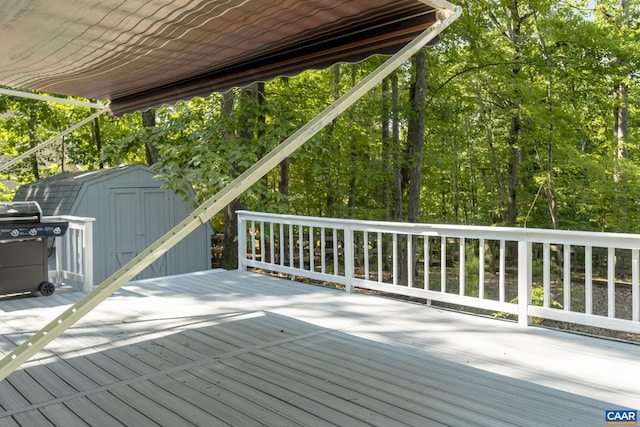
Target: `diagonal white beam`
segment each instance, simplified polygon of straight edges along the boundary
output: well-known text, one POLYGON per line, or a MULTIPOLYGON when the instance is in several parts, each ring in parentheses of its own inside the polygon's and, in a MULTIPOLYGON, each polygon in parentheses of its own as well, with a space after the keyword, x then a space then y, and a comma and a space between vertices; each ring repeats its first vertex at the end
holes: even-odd
POLYGON ((0 93, 9 96, 18 97, 43 101, 57 102, 76 106, 100 109, 101 110, 109 109, 107 105, 97 103, 64 98, 47 95, 33 93, 4 88, 0 88, 0 93))
POLYGON ((79 122, 67 129, 61 132, 55 136, 41 143, 18 156, 0 165, 0 172, 14 165, 22 160, 52 144, 57 140, 67 135, 72 132, 78 128, 91 121, 97 117, 107 112, 109 110, 100 110, 95 113, 79 122))
POLYGON ((384 79, 453 22, 460 14, 460 9, 456 6, 450 15, 445 19, 434 24, 392 57, 348 92, 251 167, 218 193, 206 201, 186 218, 88 294, 48 324, 0 361, 0 382, 16 369, 61 334, 166 252, 199 226, 211 218, 291 154, 384 79))

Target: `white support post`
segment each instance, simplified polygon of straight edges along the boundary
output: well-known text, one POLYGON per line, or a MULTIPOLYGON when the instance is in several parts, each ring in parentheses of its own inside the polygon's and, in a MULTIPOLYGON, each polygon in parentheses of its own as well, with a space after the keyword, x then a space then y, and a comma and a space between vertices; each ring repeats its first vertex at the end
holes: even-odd
POLYGON ((244 262, 247 254, 247 222, 243 215, 238 215, 238 269, 242 271, 246 271, 247 269, 246 263, 244 262))
POLYGON ((532 302, 532 264, 531 260, 532 256, 532 246, 531 242, 525 241, 519 241, 518 244, 518 324, 521 326, 529 326, 531 323, 531 318, 528 314, 528 309, 532 302))
POLYGON ((97 306, 201 225, 205 223, 325 127, 331 123, 338 116, 377 85, 413 55, 425 46, 460 16, 461 10, 458 6, 445 12, 446 18, 432 25, 336 101, 230 183, 222 190, 214 195, 154 243, 109 277, 105 281, 19 346, 0 360, 0 381, 2 380, 97 306))
POLYGON ((93 219, 89 219, 84 222, 82 242, 84 255, 83 260, 82 273, 83 271, 83 291, 87 293, 92 291, 94 287, 94 266, 93 259, 94 261, 93 248, 93 219))
POLYGON ((62 285, 62 253, 61 249, 62 245, 62 237, 57 237, 54 239, 55 251, 55 285, 62 285))
POLYGON ((353 290, 352 280, 354 276, 354 257, 355 255, 353 237, 353 230, 347 226, 344 230, 344 246, 345 280, 345 290, 348 292, 352 292, 353 290))

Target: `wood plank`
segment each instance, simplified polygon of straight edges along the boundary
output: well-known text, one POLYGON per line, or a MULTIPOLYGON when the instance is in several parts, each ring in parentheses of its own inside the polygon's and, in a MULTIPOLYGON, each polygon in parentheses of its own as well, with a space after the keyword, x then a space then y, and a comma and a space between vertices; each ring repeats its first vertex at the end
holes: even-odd
POLYGON ((243 408, 249 401, 251 407, 265 408, 258 412, 252 412, 252 417, 257 419, 264 420, 266 425, 276 425, 315 426, 319 427, 332 425, 316 415, 292 405, 287 401, 271 394, 270 390, 255 386, 250 377, 235 372, 219 365, 214 369, 212 364, 207 367, 199 367, 188 370, 194 375, 230 392, 232 396, 238 396, 236 407, 243 408), (277 422, 271 422, 275 416, 277 422))
POLYGON ((333 411, 330 405, 326 405, 307 396, 303 388, 292 390, 286 384, 282 385, 278 380, 261 369, 257 369, 237 359, 233 358, 221 360, 218 364, 207 366, 211 369, 215 369, 219 372, 223 370, 223 375, 227 376, 242 384, 247 385, 287 404, 287 413, 291 412, 294 408, 300 411, 303 415, 298 421, 303 425, 337 425, 364 426, 368 424, 348 415, 333 411))
POLYGON ((54 395, 41 386, 30 374, 25 371, 17 371, 6 380, 23 396, 32 404, 34 403, 45 402, 54 398, 54 395))
MULTIPOLYGON (((233 390, 238 388, 228 384, 231 382, 223 377, 217 377, 207 376, 208 381, 196 375, 189 371, 183 371, 171 375, 171 377, 186 384, 198 392, 212 397, 231 408, 237 413, 233 418, 226 416, 222 417, 225 421, 235 425, 249 426, 254 425, 260 425, 286 427, 299 427, 299 424, 292 421, 247 398, 245 394, 239 395, 235 394, 233 390), (234 417, 243 416, 242 423, 234 423, 234 417)), ((196 372, 202 372, 202 370, 196 370, 196 372)))
POLYGON ((17 414, 12 417, 17 424, 21 426, 36 426, 41 427, 54 426, 43 414, 38 411, 28 411, 30 412, 21 413, 17 414))
POLYGON ((229 425, 218 418, 185 400, 170 391, 176 386, 176 381, 166 377, 164 378, 157 378, 152 381, 148 381, 132 384, 131 387, 140 393, 146 395, 161 406, 173 412, 178 416, 184 419, 182 425, 189 423, 195 425, 207 426, 212 425, 229 425))
POLYGON ((83 427, 91 425, 85 421, 63 404, 59 403, 48 405, 40 409, 40 413, 55 426, 74 427, 83 427))
POLYGON ((181 426, 186 424, 186 420, 160 404, 146 395, 138 391, 131 387, 128 386, 124 387, 115 387, 109 391, 121 400, 130 404, 135 405, 135 408, 157 425, 174 426, 181 426))
MULTIPOLYGON (((7 411, 23 407, 29 404, 29 402, 20 391, 17 390, 8 379, 0 382, 0 409, 7 411)), ((0 413, 0 418, 2 415, 0 413)))
POLYGON ((311 365, 296 364, 294 359, 282 357, 283 364, 262 357, 263 351, 260 356, 251 354, 242 354, 236 358, 242 362, 242 369, 256 376, 288 389, 293 392, 302 394, 320 404, 328 406, 323 415, 330 421, 340 425, 350 425, 355 422, 351 419, 346 423, 340 419, 331 419, 330 413, 347 414, 365 425, 389 427, 393 426, 422 425, 435 421, 433 418, 421 416, 416 412, 422 412, 417 404, 414 412, 402 409, 389 403, 389 396, 380 391, 377 396, 369 390, 363 391, 353 387, 353 377, 337 377, 327 372, 321 372, 315 367, 311 365))
POLYGON ((110 411, 110 415, 112 416, 125 426, 130 426, 143 427, 147 426, 151 427, 157 425, 154 421, 139 411, 136 407, 136 402, 134 401, 121 400, 116 396, 105 390, 104 392, 94 393, 86 397, 97 406, 101 408, 118 408, 118 411, 110 411))
POLYGON ((89 425, 98 426, 122 426, 124 425, 114 418, 111 414, 117 412, 121 408, 102 408, 91 401, 89 398, 84 397, 80 398, 70 399, 65 401, 65 406, 89 425))

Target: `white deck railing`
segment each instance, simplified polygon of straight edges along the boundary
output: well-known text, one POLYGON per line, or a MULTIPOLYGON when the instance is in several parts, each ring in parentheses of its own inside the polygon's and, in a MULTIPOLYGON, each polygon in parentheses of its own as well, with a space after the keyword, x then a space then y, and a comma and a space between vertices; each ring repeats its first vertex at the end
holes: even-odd
POLYGON ((359 288, 485 310, 504 316, 515 315, 521 325, 529 325, 534 317, 635 333, 640 333, 640 235, 532 229, 360 221, 261 213, 241 211, 239 215, 239 269, 253 267, 300 277, 344 285, 347 291, 359 288))
POLYGON ((89 293, 93 288, 93 223, 96 219, 71 216, 51 216, 43 219, 55 221, 66 221, 70 224, 67 231, 62 237, 56 237, 54 242, 55 254, 55 264, 54 269, 49 271, 49 277, 51 281, 59 285, 64 283, 89 293))

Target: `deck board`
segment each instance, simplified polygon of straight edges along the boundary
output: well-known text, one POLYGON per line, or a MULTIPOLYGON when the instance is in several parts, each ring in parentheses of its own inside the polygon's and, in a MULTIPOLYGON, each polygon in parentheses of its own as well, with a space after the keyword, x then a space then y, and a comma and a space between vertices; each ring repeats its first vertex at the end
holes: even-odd
MULTIPOLYGON (((179 425, 356 426, 361 425, 396 426, 465 425, 491 426, 602 425, 605 409, 640 408, 636 379, 640 377, 640 346, 538 328, 522 328, 512 323, 450 312, 409 302, 316 286, 240 271, 218 271, 131 282, 0 384, 0 426, 46 426, 179 425)), ((5 354, 81 296, 80 292, 62 292, 51 297, 0 298, 0 352, 5 354)))

